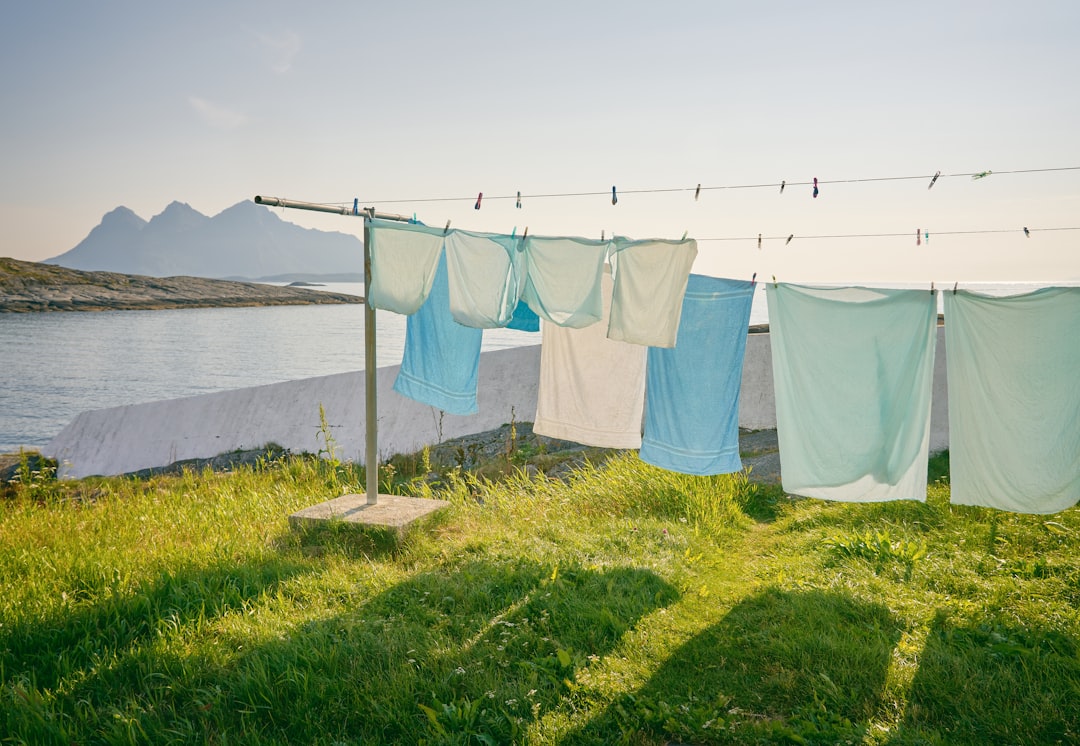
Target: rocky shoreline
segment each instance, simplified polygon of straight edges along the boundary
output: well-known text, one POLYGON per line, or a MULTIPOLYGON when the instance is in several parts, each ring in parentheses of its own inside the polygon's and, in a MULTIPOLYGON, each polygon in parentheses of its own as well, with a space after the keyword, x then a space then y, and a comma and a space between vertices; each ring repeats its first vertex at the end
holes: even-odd
POLYGON ((86 272, 47 264, 0 258, 0 313, 126 310, 151 310, 192 308, 361 303, 360 297, 299 287, 286 287, 185 276, 163 278, 107 272, 86 272))

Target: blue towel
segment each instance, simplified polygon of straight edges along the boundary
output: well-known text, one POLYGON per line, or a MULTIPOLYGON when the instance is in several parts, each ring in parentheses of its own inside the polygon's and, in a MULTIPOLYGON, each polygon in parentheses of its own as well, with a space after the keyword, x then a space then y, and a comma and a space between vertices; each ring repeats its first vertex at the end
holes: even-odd
POLYGON ((741 470, 738 437, 738 408, 743 364, 754 286, 751 282, 690 275, 682 305, 681 319, 674 348, 650 347, 648 351, 645 429, 639 456, 646 462, 669 470, 696 475, 724 474, 741 470))
POLYGON ((464 326, 456 322, 450 313, 448 276, 446 258, 443 254, 439 260, 430 294, 419 310, 407 318, 406 336, 403 360, 393 388, 400 394, 452 414, 466 415, 478 412, 477 393, 478 370, 483 330, 464 326))
POLYGON ((522 331, 531 332, 540 332, 539 316, 524 302, 518 302, 514 310, 513 317, 505 328, 522 331))

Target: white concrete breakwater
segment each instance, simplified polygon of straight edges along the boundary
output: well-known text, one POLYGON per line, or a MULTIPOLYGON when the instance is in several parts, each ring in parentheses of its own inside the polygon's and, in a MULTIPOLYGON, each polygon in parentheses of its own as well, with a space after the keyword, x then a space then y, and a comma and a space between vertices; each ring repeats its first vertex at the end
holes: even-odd
MULTIPOLYGON (((189 397, 82 412, 43 449, 44 454, 60 461, 62 477, 77 478, 92 475, 114 475, 274 443, 293 451, 317 452, 325 446, 320 431, 319 408, 322 404, 340 459, 363 462, 365 449, 364 374, 358 371, 189 397)), ((445 439, 487 431, 511 421, 531 422, 535 416, 540 354, 540 345, 484 352, 479 369, 478 415, 454 416, 396 394, 392 389, 399 365, 378 369, 378 441, 380 458, 413 451, 445 439)), ((769 334, 748 335, 740 404, 740 426, 749 429, 776 428, 775 404, 769 334)), ((939 327, 934 379, 930 450, 939 451, 948 446, 944 329, 939 327)))

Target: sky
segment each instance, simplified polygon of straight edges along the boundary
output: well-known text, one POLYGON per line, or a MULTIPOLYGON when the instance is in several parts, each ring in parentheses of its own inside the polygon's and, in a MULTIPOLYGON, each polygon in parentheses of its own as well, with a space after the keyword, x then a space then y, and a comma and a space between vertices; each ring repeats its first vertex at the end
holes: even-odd
MULTIPOLYGON (((1080 282, 1080 229, 1080 215, 1080 2, 786 2, 707 1, 381 2, 65 2, 5 3, 0 38, 0 256, 38 261, 70 250, 111 210, 123 204, 148 220, 177 199, 210 216, 256 195, 364 205, 472 230, 558 235, 698 238, 697 272, 729 277, 774 276, 785 282, 1080 282), (540 198, 529 195, 582 192, 590 196, 540 198), (898 233, 901 237, 807 238, 898 233), (918 180, 851 181, 915 175, 918 180), (770 184, 753 190, 711 187, 770 184), (818 198, 805 183, 820 179, 818 198), (944 174, 930 190, 928 175, 944 174), (917 228, 931 236, 917 245, 917 228)), ((280 209, 281 218, 304 226, 360 234, 362 220, 280 209)))

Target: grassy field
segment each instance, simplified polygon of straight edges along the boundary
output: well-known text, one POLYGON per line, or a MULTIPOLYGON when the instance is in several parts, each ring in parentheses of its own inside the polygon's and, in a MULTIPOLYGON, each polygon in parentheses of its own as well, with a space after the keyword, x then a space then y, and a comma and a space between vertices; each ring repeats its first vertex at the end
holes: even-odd
POLYGON ((508 453, 481 476, 452 469, 433 481, 422 456, 396 460, 384 475, 385 489, 450 500, 451 508, 403 539, 337 526, 306 532, 289 528, 287 514, 346 491, 362 491, 363 473, 308 457, 282 457, 231 472, 57 483, 28 472, 0 501, 0 743, 434 744, 657 744, 672 743, 1028 744, 1080 743, 1080 508, 1052 516, 1024 516, 950 505, 947 478, 936 479, 925 502, 852 505, 791 498, 738 476, 698 478, 662 472, 624 453, 556 480, 526 471, 527 447, 508 453))

